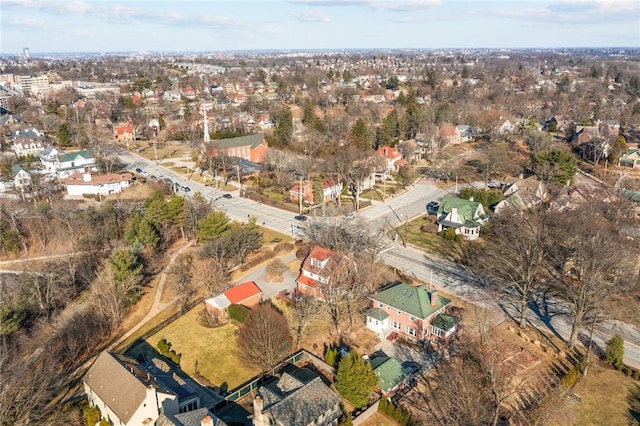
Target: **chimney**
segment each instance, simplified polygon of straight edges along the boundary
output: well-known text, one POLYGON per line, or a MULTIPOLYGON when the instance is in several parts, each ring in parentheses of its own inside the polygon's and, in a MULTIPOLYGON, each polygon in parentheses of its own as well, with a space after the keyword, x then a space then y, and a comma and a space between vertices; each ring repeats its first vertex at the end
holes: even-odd
POLYGON ((431 291, 430 296, 430 301, 431 307, 435 307, 437 304, 437 297, 438 297, 437 293, 437 289, 433 288, 431 291))
POLYGON ((200 425, 203 426, 214 426, 213 419, 209 414, 201 419, 200 425))
POLYGON ((92 178, 91 180, 91 174, 89 173, 84 173, 83 176, 83 181, 86 182, 91 182, 92 178))
POLYGON ((253 400, 253 426, 264 426, 265 420, 264 416, 262 412, 264 407, 264 401, 258 393, 253 400))

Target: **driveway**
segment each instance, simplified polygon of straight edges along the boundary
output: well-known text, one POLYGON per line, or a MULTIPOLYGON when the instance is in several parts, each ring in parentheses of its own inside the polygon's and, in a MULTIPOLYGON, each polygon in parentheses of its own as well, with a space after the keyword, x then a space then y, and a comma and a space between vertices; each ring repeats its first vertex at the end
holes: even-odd
MULTIPOLYGON (((254 281, 262 291, 264 300, 270 299, 283 290, 293 291, 296 286, 296 281, 298 274, 293 272, 289 269, 286 270, 283 275, 283 280, 280 282, 267 282, 264 278, 268 262, 239 279, 235 284, 239 284, 248 281, 254 281)), ((286 265, 297 259, 294 252, 279 259, 286 265)))

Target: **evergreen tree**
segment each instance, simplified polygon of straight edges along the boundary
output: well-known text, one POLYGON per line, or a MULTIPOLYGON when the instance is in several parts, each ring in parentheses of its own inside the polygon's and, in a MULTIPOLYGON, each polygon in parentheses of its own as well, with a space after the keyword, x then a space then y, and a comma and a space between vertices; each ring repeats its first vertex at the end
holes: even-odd
POLYGON ((336 388, 340 394, 358 408, 366 406, 377 383, 377 377, 372 370, 370 363, 365 360, 355 351, 351 351, 339 362, 336 377, 336 388))
POLYGON ((221 235, 230 228, 229 218, 222 212, 216 211, 210 213, 204 218, 197 222, 197 234, 199 239, 204 242, 212 241, 221 235))
POLYGON ((605 355, 605 360, 613 366, 618 369, 622 367, 624 355, 624 341, 622 337, 618 335, 614 335, 606 344, 605 355))
POLYGON ((60 123, 58 126, 56 136, 59 144, 64 147, 72 146, 72 141, 71 139, 72 135, 68 123, 60 123))
POLYGON ((318 176, 317 176, 313 178, 313 194, 314 204, 319 205, 317 204, 322 204, 324 201, 324 195, 322 178, 318 176))

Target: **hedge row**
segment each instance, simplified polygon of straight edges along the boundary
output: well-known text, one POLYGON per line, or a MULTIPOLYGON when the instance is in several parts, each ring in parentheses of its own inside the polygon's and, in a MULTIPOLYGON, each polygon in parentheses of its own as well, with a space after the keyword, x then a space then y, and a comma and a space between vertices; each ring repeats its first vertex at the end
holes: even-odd
POLYGON ((163 339, 158 342, 157 347, 160 354, 165 357, 171 360, 174 364, 179 365, 181 359, 181 355, 171 348, 171 344, 165 339, 163 339))

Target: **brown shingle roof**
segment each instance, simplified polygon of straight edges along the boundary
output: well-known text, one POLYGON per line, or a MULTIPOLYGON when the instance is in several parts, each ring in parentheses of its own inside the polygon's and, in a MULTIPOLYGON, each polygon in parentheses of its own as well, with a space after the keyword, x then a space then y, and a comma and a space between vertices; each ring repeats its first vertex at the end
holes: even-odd
MULTIPOLYGON (((148 387, 125 366, 127 365, 134 370, 138 364, 135 360, 119 355, 104 350, 98 357, 85 376, 84 381, 91 389, 124 423, 128 422, 145 399, 148 387)), ((150 382, 148 386, 152 386, 150 382)))

